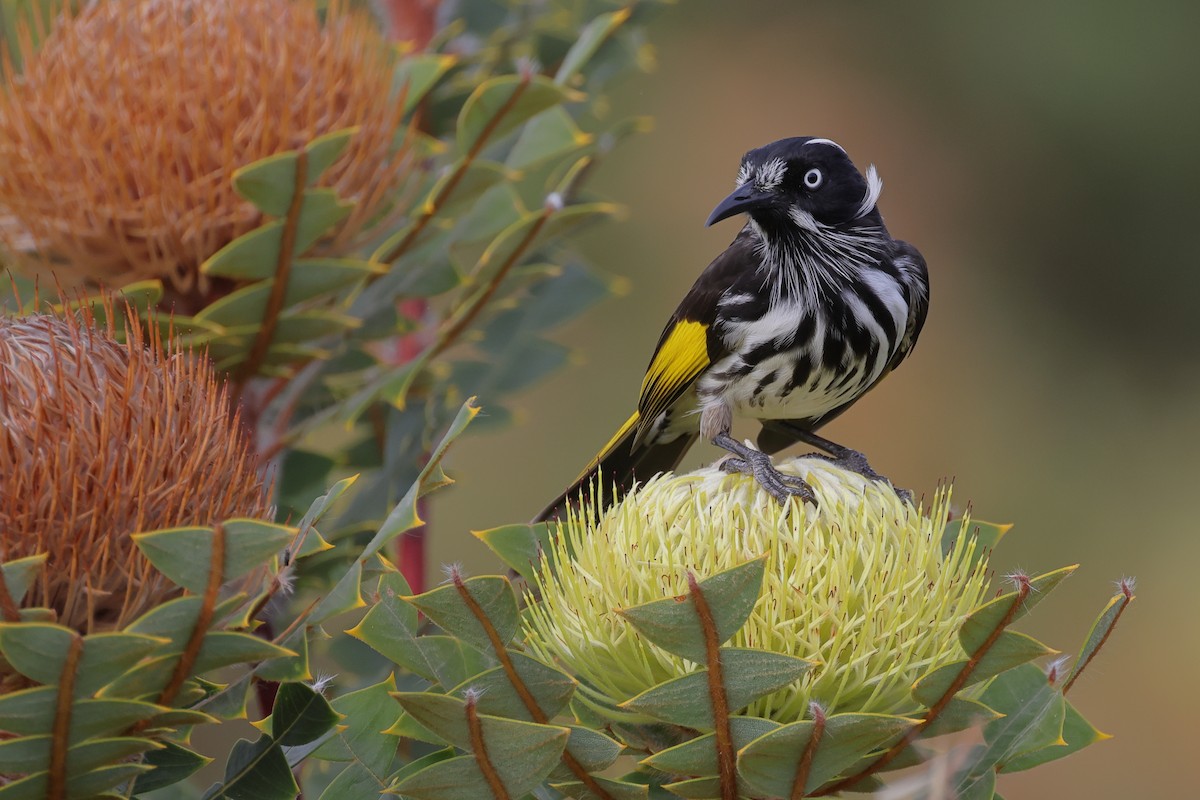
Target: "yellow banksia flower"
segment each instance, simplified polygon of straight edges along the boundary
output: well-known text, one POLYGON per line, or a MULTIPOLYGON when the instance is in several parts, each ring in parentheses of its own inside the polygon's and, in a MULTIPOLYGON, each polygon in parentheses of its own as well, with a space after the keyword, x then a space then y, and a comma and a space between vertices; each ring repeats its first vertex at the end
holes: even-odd
POLYGON ((146 341, 137 329, 129 329, 125 343, 115 339, 113 328, 99 329, 87 318, 39 314, 25 317, 0 317, 0 562, 47 554, 40 576, 26 595, 24 605, 53 609, 59 622, 83 632, 120 628, 177 591, 140 553, 129 536, 140 531, 180 526, 206 525, 236 517, 271 518, 268 493, 256 469, 254 453, 207 359, 200 354, 168 352, 157 339, 146 341))
POLYGON ((301 147, 321 134, 357 126, 346 152, 320 179, 358 205, 336 231, 338 240, 349 238, 386 210, 411 166, 411 155, 394 149, 403 111, 393 87, 396 54, 365 13, 344 10, 344 3, 333 2, 322 22, 313 3, 275 0, 104 0, 58 20, 36 52, 25 38, 22 72, 8 68, 0 95, 0 239, 10 251, 25 255, 30 267, 48 269, 69 289, 97 283, 118 287, 139 279, 163 279, 176 312, 193 313, 214 297, 229 291, 198 272, 199 265, 226 243, 262 224, 261 213, 234 191, 231 178, 237 168, 279 152, 301 147))
POLYGON ((659 476, 632 492, 593 523, 589 515, 572 514, 553 536, 552 552, 541 562, 533 584, 539 597, 525 618, 529 647, 542 658, 555 660, 615 704, 700 667, 647 642, 617 611, 688 592, 688 571, 702 579, 761 556, 767 556, 763 591, 747 622, 728 644, 797 656, 819 662, 800 681, 754 703, 746 712, 788 723, 805 717, 812 701, 832 712, 908 713, 917 708, 909 693, 913 682, 930 670, 964 656, 956 636, 961 623, 985 596, 987 563, 970 536, 961 536, 945 556, 942 551, 950 489, 938 491, 927 514, 900 499, 891 488, 816 458, 797 458, 777 464, 782 471, 804 477, 813 487, 820 503, 780 505, 747 476, 726 474, 711 466, 689 474, 659 476))

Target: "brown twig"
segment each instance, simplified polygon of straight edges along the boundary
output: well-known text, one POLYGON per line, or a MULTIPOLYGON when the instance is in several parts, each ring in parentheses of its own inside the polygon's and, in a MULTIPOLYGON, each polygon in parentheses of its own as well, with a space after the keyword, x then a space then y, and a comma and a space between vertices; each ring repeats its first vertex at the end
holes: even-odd
POLYGON ((690 596, 699 619, 704 639, 709 693, 712 706, 721 795, 723 800, 738 800, 736 764, 736 754, 733 741, 728 700, 720 654, 720 641, 712 611, 694 574, 689 569, 687 577, 690 596))
POLYGON ((71 640, 59 681, 49 758, 47 781, 46 800, 62 800, 67 797, 67 757, 69 749, 69 737, 74 699, 74 688, 79 664, 82 658, 84 643, 83 637, 76 632, 71 631, 71 640))
POLYGON ((469 695, 466 699, 466 714, 473 755, 493 795, 496 800, 509 800, 510 796, 497 770, 488 757, 486 745, 476 707, 476 698, 469 695))
POLYGON ((815 702, 810 705, 812 711, 814 726, 809 740, 802 754, 793 783, 791 795, 791 800, 802 800, 805 796, 805 791, 813 760, 826 726, 826 716, 823 708, 815 702))
POLYGON ((308 176, 308 154, 303 148, 297 151, 293 192, 281 233, 281 240, 274 278, 261 324, 250 351, 238 371, 235 384, 239 388, 258 372, 268 353, 283 306, 292 268, 301 212, 303 207, 308 176))
MULTIPOLYGON (((1065 696, 1077 680, 1094 658, 1104 646, 1125 610, 1135 597, 1131 585, 1127 585, 1126 581, 1121 581, 1121 589, 1123 596, 1120 601, 1120 605, 1096 647, 1090 652, 1085 660, 1079 664, 1062 688, 1062 692, 1065 696)), ((1133 584, 1131 579, 1128 584, 1133 584)))
MULTIPOLYGON (((452 582, 464 603, 486 633, 493 650, 514 690, 534 721, 541 724, 549 724, 549 717, 540 706, 532 692, 517 671, 510 655, 502 639, 480 604, 471 594, 460 574, 456 571, 451 575, 452 582)), ((562 761, 575 776, 594 796, 603 800, 613 800, 613 798, 571 753, 568 749, 564 749, 562 761)))

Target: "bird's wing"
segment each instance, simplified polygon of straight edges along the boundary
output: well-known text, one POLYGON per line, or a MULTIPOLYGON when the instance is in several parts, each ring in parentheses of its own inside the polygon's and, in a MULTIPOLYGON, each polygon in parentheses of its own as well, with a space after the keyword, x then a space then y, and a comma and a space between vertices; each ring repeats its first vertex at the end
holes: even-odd
POLYGON ((645 435, 660 415, 688 393, 698 378, 708 367, 728 354, 723 339, 713 331, 721 298, 738 280, 754 272, 759 263, 754 237, 747 226, 734 240, 702 273, 678 306, 661 335, 643 380, 638 405, 639 423, 638 438, 645 435))

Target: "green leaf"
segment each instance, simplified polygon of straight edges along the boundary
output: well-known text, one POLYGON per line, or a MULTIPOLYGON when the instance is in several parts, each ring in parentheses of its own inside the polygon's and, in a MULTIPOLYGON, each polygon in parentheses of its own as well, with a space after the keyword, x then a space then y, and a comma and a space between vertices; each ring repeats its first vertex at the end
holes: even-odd
POLYGON ((985 796, 989 786, 994 790, 995 770, 1022 754, 1064 745, 1062 737, 1065 719, 1065 701, 1060 691, 1050 685, 1045 673, 1033 665, 1023 665, 994 678, 980 697, 980 701, 1006 716, 990 722, 984 729, 985 748, 973 758, 959 776, 956 790, 959 797, 985 796))
POLYGON ((493 636, 500 647, 506 646, 516 634, 520 626, 517 600, 510 581, 502 576, 484 576, 468 579, 460 584, 452 582, 420 595, 403 598, 449 633, 486 652, 493 650, 493 636), (485 622, 479 619, 478 615, 484 615, 485 622))
POLYGON ((358 125, 329 132, 316 137, 307 144, 304 149, 308 156, 307 175, 307 186, 315 186, 324 174, 341 156, 345 151, 354 135, 360 131, 358 125))
POLYGON ((993 721, 1001 716, 998 712, 979 702, 965 697, 957 696, 951 699, 931 724, 922 730, 921 738, 926 739, 948 734, 960 732, 993 721))
MULTIPOLYGON (((281 255, 285 220, 275 219, 227 244, 201 264, 200 271, 207 275, 227 277, 239 280, 254 280, 274 276, 281 255)), ((296 237, 292 251, 295 256, 302 256, 319 239, 348 215, 353 205, 340 200, 333 189, 308 189, 305 194, 296 224, 296 237)), ((207 321, 212 315, 207 307, 196 315, 196 320, 207 321)))
POLYGON ((297 151, 285 151, 254 162, 238 169, 232 174, 235 190, 262 212, 275 217, 286 216, 294 194, 297 159, 297 151))
MULTIPOLYGON (((91 771, 126 759, 149 750, 160 749, 161 745, 149 739, 132 737, 114 737, 103 739, 91 739, 70 748, 67 758, 67 768, 70 775, 79 776, 91 771)), ((52 736, 43 736, 9 739, 0 743, 0 772, 9 774, 27 772, 32 768, 49 763, 52 736)))
MULTIPOLYGON (((86 773, 70 776, 67 781, 66 796, 70 798, 92 798, 152 768, 145 764, 127 763, 102 767, 86 773)), ((47 773, 42 771, 0 787, 0 800, 42 800, 48 795, 47 773)))
POLYGON ((475 271, 481 273, 498 267, 515 256, 532 254, 540 242, 562 235, 581 224, 617 214, 619 207, 608 203, 588 203, 567 206, 548 215, 541 209, 528 213, 500 233, 489 245, 480 258, 475 271))
MULTIPOLYGON (((601 733, 580 725, 568 725, 569 735, 566 749, 588 773, 600 772, 607 769, 613 765, 622 752, 622 744, 601 733)), ((564 780, 570 780, 570 771, 564 766, 564 780)))
MULTIPOLYGON (((297 526, 297 537, 304 535, 307 529, 319 522, 337 500, 356 482, 358 474, 339 481, 329 488, 327 492, 313 502, 297 526)), ((303 546, 299 552, 304 553, 303 546)))
MULTIPOLYGON (((1040 657, 1056 654, 1054 650, 1024 634, 1007 630, 1002 632, 959 689, 967 687, 1040 657)), ((968 661, 960 661, 944 665, 921 678, 913 687, 913 696, 921 705, 932 706, 950 688, 968 661)))
POLYGON ((483 194, 491 188, 503 182, 515 180, 516 174, 510 168, 496 162, 478 159, 467 162, 462 159, 448 167, 442 176, 429 191, 420 209, 422 214, 452 215, 470 206, 483 194), (435 203, 441 197, 440 205, 435 203))
POLYGON ((1094 657, 1106 640, 1124 609, 1135 598, 1131 590, 1128 595, 1123 591, 1111 598, 1093 624, 1069 675, 1063 685, 1069 686, 1074 682, 1094 657))
MULTIPOLYGON (((44 623, 1 623, 0 628, 0 650, 14 670, 39 683, 56 686, 61 680, 71 642, 77 634, 62 626, 44 623)), ((113 681, 143 658, 167 643, 166 639, 132 633, 102 633, 84 637, 83 653, 75 672, 74 697, 87 697, 113 681)))
POLYGON ((626 7, 611 12, 600 14, 584 27, 560 64, 554 79, 557 83, 566 84, 584 67, 600 47, 617 28, 628 20, 631 12, 630 8, 626 7))
MULTIPOLYGON (((708 733, 653 754, 640 763, 672 775, 715 776, 719 774, 715 735, 708 733)), ((730 716, 730 726, 735 749, 740 750, 763 735, 781 727, 780 723, 763 718, 742 716, 730 716)))
POLYGON ((537 114, 563 102, 577 102, 583 99, 584 95, 556 84, 547 78, 536 75, 527 76, 505 75, 487 80, 475 89, 465 102, 459 115, 457 127, 457 140, 459 151, 464 154, 473 150, 485 140, 496 141, 537 114))
POLYGON ((475 403, 475 397, 470 397, 463 405, 441 441, 431 454, 417 480, 392 511, 364 550, 362 558, 376 554, 398 535, 419 525, 420 520, 416 512, 416 502, 419 496, 433 488, 434 479, 441 474, 440 463, 451 443, 461 434, 480 409, 475 403))
MULTIPOLYGON (((790 684, 802 677, 813 665, 810 661, 786 655, 757 650, 734 648, 720 648, 720 659, 726 678, 725 685, 729 711, 736 712, 758 699, 790 684)), ((704 669, 658 685, 621 704, 621 708, 647 714, 671 723, 707 731, 713 727, 712 700, 708 685, 708 671, 704 669)))
POLYGON ((19 605, 30 587, 39 575, 47 557, 45 553, 8 561, 0 565, 3 575, 3 582, 9 595, 15 603, 19 605))
MULTIPOLYGON (((959 638, 965 652, 969 654, 975 653, 1002 623, 1012 610, 1013 604, 1019 596, 1016 591, 997 598, 975 610, 964 622, 959 632, 959 638)), ((1030 588, 1024 599, 1008 621, 1009 626, 1024 616, 1060 583, 1077 569, 1079 565, 1072 565, 1036 577, 1030 580, 1030 588)))
POLYGON ((587 146, 592 142, 592 136, 582 131, 575 122, 574 118, 562 106, 556 106, 536 116, 524 127, 509 153, 506 163, 513 170, 525 170, 587 146))
MULTIPOLYGON (((155 567, 175 583, 197 594, 203 594, 208 584, 214 533, 211 528, 176 528, 133 534, 134 542, 155 567)), ((222 583, 236 579, 267 562, 270 557, 280 552, 294 536, 296 532, 294 528, 256 520, 236 519, 224 522, 225 538, 225 552, 223 562, 222 583)))
POLYGON ((943 553, 950 554, 960 537, 973 538, 977 542, 969 560, 971 565, 977 564, 982 558, 993 550, 1013 526, 1009 524, 996 524, 973 519, 967 520, 961 518, 949 521, 944 530, 941 544, 943 553), (963 522, 967 521, 967 528, 963 529, 963 522))
POLYGON ((212 631, 205 636, 193 670, 194 674, 199 674, 230 665, 296 655, 292 652, 251 634, 229 631, 212 631))
POLYGON ((264 735, 254 742, 241 738, 234 744, 227 763, 223 782, 209 790, 205 798, 227 798, 231 800, 294 800, 300 791, 289 766, 280 748, 269 736, 264 735))
POLYGON ((404 114, 407 115, 426 95, 429 91, 457 61, 456 56, 428 53, 407 55, 398 61, 394 74, 393 84, 403 92, 404 100, 404 114))
POLYGON ((139 776, 136 783, 136 792, 141 793, 149 792, 179 783, 212 761, 212 759, 190 750, 172 741, 164 741, 162 749, 149 752, 144 757, 144 763, 152 767, 152 771, 139 776))
MULTIPOLYGON (((489 758, 509 797, 521 797, 536 788, 560 760, 569 732, 563 728, 480 716, 480 723, 489 758)), ((436 763, 404 778, 394 787, 397 793, 421 800, 461 800, 465 798, 482 798, 494 796, 474 756, 461 756, 436 763)))
POLYGON ((340 717, 322 695, 303 683, 293 682, 282 684, 279 688, 270 719, 271 737, 282 746, 299 746, 318 739, 333 727, 340 717))
MULTIPOLYGON (((689 594, 676 598, 668 598, 619 611, 620 615, 632 623, 647 640, 669 652, 700 664, 707 660, 704 632, 694 600, 689 594)), ((748 618, 760 595, 765 568, 765 555, 699 581, 699 588, 711 612, 719 644, 723 644, 734 636, 748 618)))
POLYGON ((579 798, 583 800, 646 800, 650 797, 648 785, 615 780, 593 774, 592 779, 601 787, 606 794, 606 798, 601 798, 591 792, 580 782, 553 783, 554 788, 572 798, 579 798))
MULTIPOLYGON (((866 755, 892 745, 917 724, 918 720, 886 715, 848 713, 827 717, 823 733, 817 742, 803 791, 810 792, 844 774, 866 755)), ((792 787, 797 777, 797 768, 815 730, 815 722, 808 720, 786 725, 763 736, 746 746, 739 756, 738 771, 741 777, 759 793, 783 797, 792 796, 792 787)))
POLYGON ((361 596, 362 559, 354 561, 330 592, 313 608, 309 618, 311 624, 319 624, 334 616, 366 606, 361 596))
POLYGON ((1107 734, 1103 733, 1090 724, 1070 702, 1064 702, 1065 712, 1062 734, 1065 745, 1054 742, 1039 749, 1034 749, 1012 758, 1001 765, 998 772, 1005 773, 1022 771, 1063 758, 1097 742, 1112 738, 1107 734))
MULTIPOLYGON (((89 738, 115 735, 144 720, 152 719, 163 711, 162 706, 130 700, 104 699, 80 699, 73 702, 68 741, 73 744, 89 738)), ((19 735, 50 735, 53 729, 58 694, 56 686, 41 686, 0 695, 0 717, 5 731, 19 735)))
POLYGON ((532 580, 542 557, 550 558, 552 554, 549 531, 546 522, 536 524, 513 524, 482 531, 472 531, 473 535, 482 541, 510 568, 527 580, 532 580))
POLYGON ((493 667, 496 659, 454 637, 435 635, 423 635, 417 640, 421 658, 433 674, 430 679, 446 688, 457 686, 493 667))
POLYGON ((338 697, 332 703, 334 710, 342 715, 342 721, 337 728, 335 736, 323 744, 315 753, 317 757, 328 760, 352 760, 363 765, 374 775, 391 775, 400 741, 399 737, 386 732, 400 720, 402 710, 389 696, 395 689, 394 679, 390 675, 382 682, 338 697))
POLYGON ((381 576, 378 587, 378 598, 355 627, 344 631, 349 635, 363 642, 393 662, 430 680, 434 680, 433 669, 423 661, 417 641, 418 623, 418 611, 401 599, 409 595, 411 590, 403 575, 397 572, 391 572, 381 576))
MULTIPOLYGON (((559 670, 518 652, 507 653, 517 677, 527 689, 545 718, 553 718, 568 704, 576 685, 573 679, 559 670)), ((449 694, 461 696, 466 689, 474 690, 478 695, 477 707, 480 713, 529 721, 536 721, 512 682, 505 667, 499 666, 472 677, 452 689, 449 694)))

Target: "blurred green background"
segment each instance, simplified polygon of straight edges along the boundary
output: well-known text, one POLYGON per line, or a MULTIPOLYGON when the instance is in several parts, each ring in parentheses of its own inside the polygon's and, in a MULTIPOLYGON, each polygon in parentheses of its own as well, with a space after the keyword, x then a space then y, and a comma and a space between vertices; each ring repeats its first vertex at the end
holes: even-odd
MULTIPOLYGON (((880 205, 893 234, 917 244, 929 261, 933 288, 931 316, 913 358, 825 432, 868 453, 877 468, 920 494, 953 477, 956 502, 986 519, 1018 523, 993 561, 999 574, 1017 568, 1038 572, 1081 561, 1080 571, 1022 627, 1072 654, 1119 577, 1135 575, 1141 592, 1115 636, 1071 695, 1089 718, 1116 739, 1031 773, 1001 778, 1006 797, 1191 798, 1197 794, 1189 768, 1200 701, 1192 676, 1200 657, 1196 480, 1200 475, 1200 388, 1196 299, 1200 295, 1195 216, 1200 207, 1199 3, 1033 2, 808 3, 687 1, 663 14, 652 31, 659 69, 618 92, 613 114, 653 114, 657 129, 622 148, 594 188, 628 206, 629 218, 589 234, 594 263, 628 280, 629 290, 563 332, 579 362, 523 396, 517 427, 467 437, 450 455, 458 485, 439 494, 432 510, 435 561, 462 561, 476 575, 498 567, 467 531, 527 519, 568 482, 631 410, 653 344, 680 295, 737 231, 735 221, 704 229, 706 214, 729 191, 743 151, 783 136, 818 135, 839 140, 862 168, 875 162, 886 184, 880 205)), ((717 451, 700 444, 686 463, 712 460, 717 451)))

